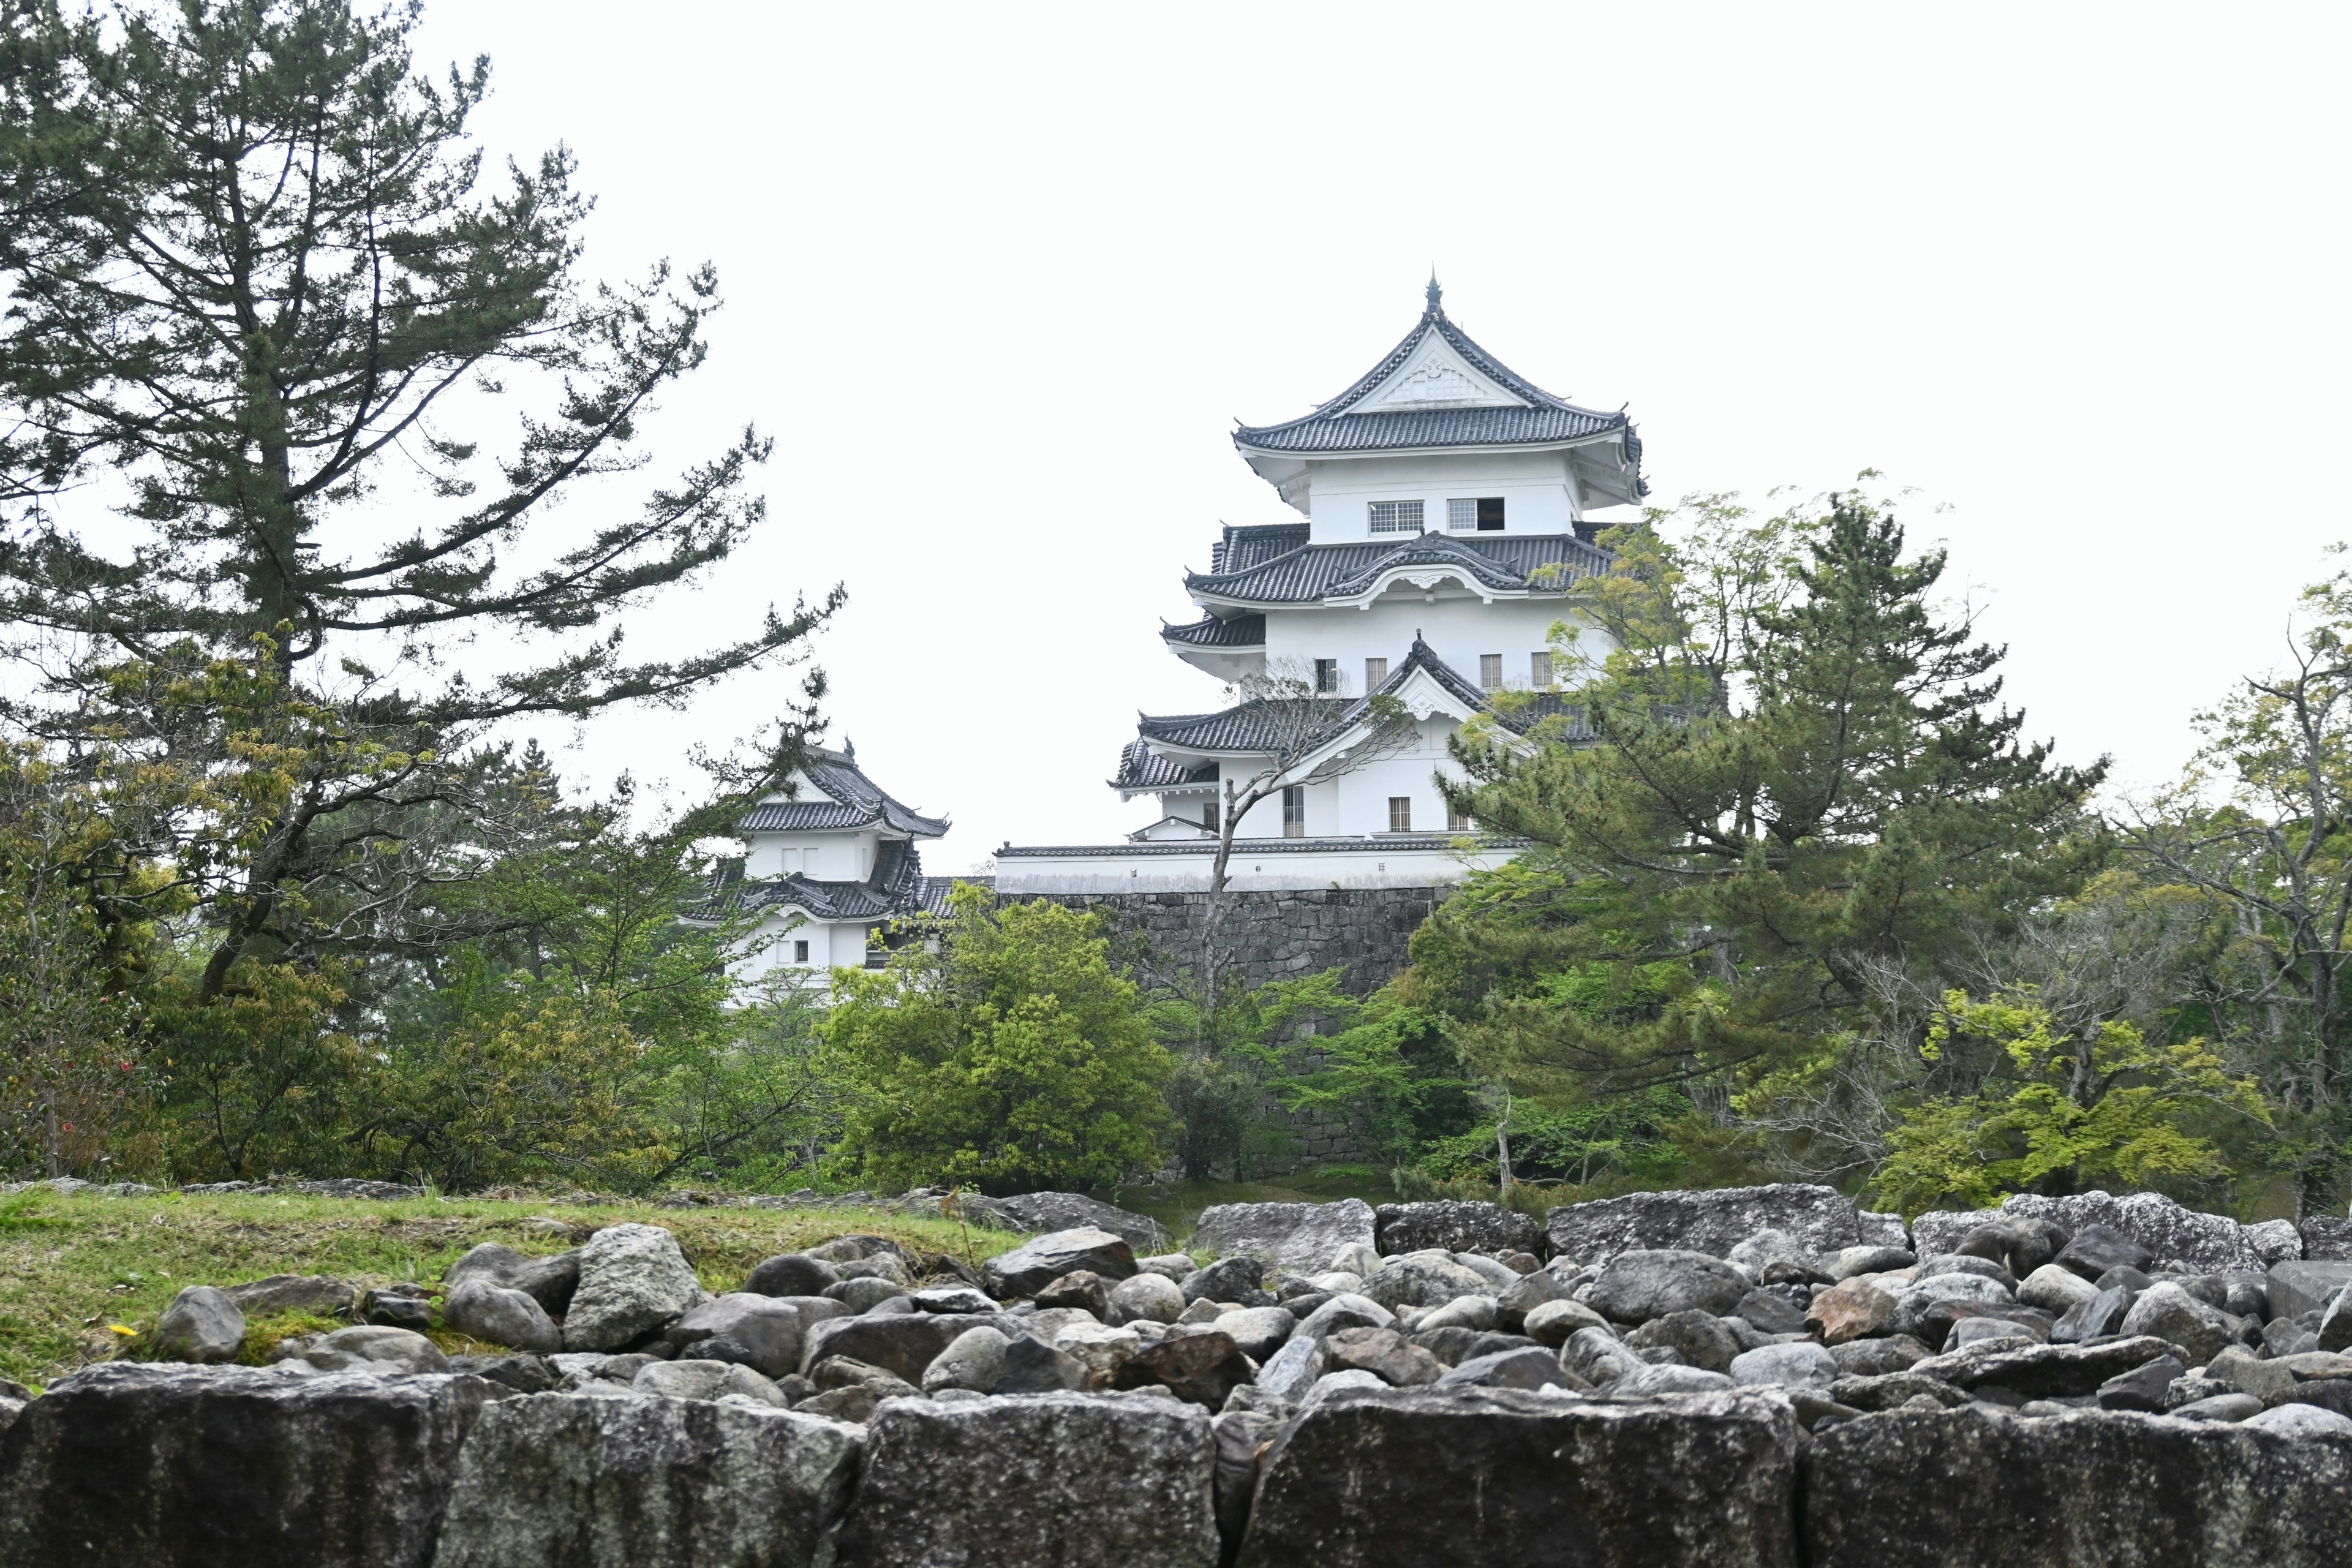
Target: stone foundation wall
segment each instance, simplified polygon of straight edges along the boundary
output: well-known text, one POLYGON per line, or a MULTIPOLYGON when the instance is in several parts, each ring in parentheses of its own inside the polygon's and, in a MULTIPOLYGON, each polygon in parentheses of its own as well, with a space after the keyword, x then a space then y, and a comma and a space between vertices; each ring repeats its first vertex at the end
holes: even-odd
MULTIPOLYGON (((1337 966, 1345 969, 1344 986, 1354 994, 1368 994, 1405 967, 1412 933, 1454 889, 1443 885, 1420 888, 1231 891, 1223 934, 1239 973, 1252 983, 1294 978, 1337 966)), ((1177 970, 1197 967, 1211 900, 1205 892, 1144 892, 1129 894, 1006 895, 1008 901, 1037 899, 1109 913, 1121 935, 1147 943, 1160 963, 1177 970)))

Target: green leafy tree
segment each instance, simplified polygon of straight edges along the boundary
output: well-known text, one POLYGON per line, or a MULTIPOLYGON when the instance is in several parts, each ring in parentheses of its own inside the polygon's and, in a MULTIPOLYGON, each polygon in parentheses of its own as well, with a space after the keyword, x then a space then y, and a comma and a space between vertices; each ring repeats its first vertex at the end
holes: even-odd
POLYGON ((2086 1029, 2069 1030, 2030 992, 1976 1002, 1955 990, 1930 1027, 1924 1051, 1930 1061, 1973 1042, 1999 1053, 2000 1065, 1972 1097, 1931 1099, 1906 1110, 1890 1136, 1891 1153, 1872 1184, 1878 1199, 1911 1214, 1933 1206, 1990 1207, 2011 1193, 2069 1194, 2096 1185, 2131 1190, 2219 1181, 2230 1173, 2210 1126, 2224 1117, 2270 1126, 2270 1110, 2252 1079, 2231 1075, 2221 1056, 2201 1038, 2159 1045, 2129 1022, 2109 1019, 2086 1029))
POLYGON ((1108 1186, 1156 1161, 1170 1123, 1164 1098, 1175 1064, 1151 1034, 1135 985, 1113 969, 1098 918, 1043 901, 995 910, 987 889, 967 884, 955 889, 947 918, 929 924, 878 971, 835 970, 835 1002, 824 1028, 831 1060, 852 1096, 845 1109, 845 1154, 867 1178, 887 1184, 966 1183, 991 1191, 1108 1186))

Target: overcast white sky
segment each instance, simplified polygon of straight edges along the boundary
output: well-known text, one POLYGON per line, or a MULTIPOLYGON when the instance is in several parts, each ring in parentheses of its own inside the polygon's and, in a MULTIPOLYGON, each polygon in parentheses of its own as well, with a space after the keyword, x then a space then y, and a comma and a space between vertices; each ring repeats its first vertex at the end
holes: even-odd
MULTIPOLYGON (((421 42, 429 59, 490 53, 497 88, 479 129, 498 154, 569 142, 599 198, 590 265, 621 274, 656 256, 718 262, 730 300, 699 384, 669 398, 659 449, 681 462, 749 419, 779 437, 767 531, 719 579, 632 629, 647 645, 719 633, 838 579, 852 597, 822 644, 835 727, 887 789, 958 825, 929 868, 963 870, 1001 842, 1107 842, 1149 816, 1102 787, 1136 713, 1212 708, 1219 688, 1163 651, 1159 619, 1192 617, 1180 573, 1204 564, 1218 525, 1292 516, 1232 451, 1231 421, 1290 418, 1348 384, 1412 324, 1433 261, 1454 318, 1509 365, 1551 390, 1638 419, 1655 493, 1841 485, 1867 465, 1953 504, 1914 530, 1949 542, 1955 584, 1980 588, 2031 729, 2078 761, 2110 751, 2124 780, 2158 783, 2186 758, 2191 711, 2279 655, 2293 595, 2346 536, 2346 7, 2312 5, 814 5, 434 0, 421 42)), ((690 715, 613 715, 574 738, 573 771, 689 782, 685 747, 748 731, 779 702, 751 681, 708 696, 690 715)))

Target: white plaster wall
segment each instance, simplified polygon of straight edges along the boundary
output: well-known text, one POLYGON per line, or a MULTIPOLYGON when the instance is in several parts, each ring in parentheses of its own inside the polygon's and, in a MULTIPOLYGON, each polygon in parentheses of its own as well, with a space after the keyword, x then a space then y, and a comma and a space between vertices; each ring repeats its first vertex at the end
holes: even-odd
POLYGON ((861 881, 872 873, 879 836, 871 832, 847 833, 756 833, 747 836, 746 876, 759 880, 796 873, 817 879, 861 881))
MULTIPOLYGON (((1387 658, 1391 674, 1402 664, 1417 631, 1455 671, 1475 684, 1479 679, 1480 655, 1501 654, 1506 689, 1525 689, 1530 685, 1531 654, 1548 649, 1548 635, 1555 621, 1580 619, 1571 605, 1562 600, 1499 600, 1490 604, 1467 596, 1425 601, 1420 589, 1389 593, 1364 610, 1313 607, 1271 611, 1266 615, 1268 659, 1286 662, 1302 674, 1311 670, 1315 658, 1339 658, 1342 695, 1360 696, 1364 689, 1364 661, 1367 657, 1387 658)), ((1606 637, 1588 629, 1577 645, 1605 658, 1606 637)), ((1555 658, 1555 670, 1562 684, 1572 684, 1576 674, 1567 661, 1555 658)))
MULTIPOLYGON (((1254 858, 1239 844, 1229 865, 1229 885, 1243 889, 1289 890, 1339 887, 1421 887, 1460 881, 1471 869, 1491 868, 1511 860, 1514 851, 1489 849, 1465 857, 1450 849, 1377 846, 1360 850, 1271 853, 1254 858)), ((1213 857, 1212 848, 1195 854, 1126 856, 1114 851, 1089 855, 999 858, 995 885, 999 893, 1111 893, 1139 891, 1204 891, 1208 886, 1213 857)))
POLYGON ((1422 499, 1426 529, 1444 531, 1448 499, 1502 496, 1506 500, 1507 533, 1565 533, 1580 512, 1565 451, 1441 455, 1315 460, 1309 463, 1307 502, 1313 542, 1346 542, 1402 537, 1370 533, 1368 501, 1422 499))

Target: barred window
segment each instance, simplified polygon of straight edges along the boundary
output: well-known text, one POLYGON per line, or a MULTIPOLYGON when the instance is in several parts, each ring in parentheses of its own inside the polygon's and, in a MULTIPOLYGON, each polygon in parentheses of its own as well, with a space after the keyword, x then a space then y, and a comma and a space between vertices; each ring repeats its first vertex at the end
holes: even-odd
POLYGON ((1314 661, 1315 689, 1318 694, 1337 694, 1339 688, 1339 661, 1335 658, 1318 658, 1314 661))
POLYGON ((1389 797, 1389 830, 1392 832, 1409 832, 1412 828, 1412 802, 1409 796, 1389 797))
POLYGON ((1423 502, 1419 500, 1406 500, 1373 501, 1369 503, 1369 531, 1374 534, 1420 532, 1423 525, 1423 502))
POLYGON ((1447 526, 1450 531, 1474 531, 1477 528, 1479 504, 1476 500, 1455 498, 1447 501, 1447 526))
POLYGON ((1548 651, 1530 654, 1530 674, 1531 685, 1538 689, 1549 688, 1554 680, 1551 654, 1548 651))
POLYGON ((1283 835, 1286 838, 1303 838, 1306 835, 1306 792, 1303 784, 1284 787, 1282 797, 1283 835))
POLYGON ((1472 822, 1468 815, 1449 805, 1448 816, 1448 831, 1461 833, 1471 831, 1472 822))
POLYGON ((1365 688, 1367 694, 1374 691, 1388 679, 1389 672, 1389 660, 1384 658, 1368 658, 1365 661, 1365 688))
POLYGON ((1484 654, 1479 657, 1481 688, 1489 691, 1501 689, 1504 684, 1502 666, 1502 656, 1498 654, 1484 654))

